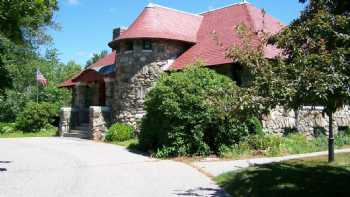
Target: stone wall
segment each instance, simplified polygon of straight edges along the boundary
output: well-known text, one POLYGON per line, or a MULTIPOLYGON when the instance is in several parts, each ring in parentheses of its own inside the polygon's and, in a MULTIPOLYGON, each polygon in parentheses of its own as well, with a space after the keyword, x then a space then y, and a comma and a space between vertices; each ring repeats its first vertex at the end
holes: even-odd
MULTIPOLYGON (((287 110, 281 107, 277 107, 276 109, 271 112, 268 116, 263 117, 263 121, 262 121, 264 128, 272 132, 280 134, 284 134, 287 130, 294 129, 303 132, 308 136, 315 136, 315 130, 320 129, 328 130, 329 125, 328 122, 328 116, 322 112, 324 110, 320 107, 313 108, 309 107, 304 107, 296 112, 292 110, 287 110)), ((346 106, 342 109, 337 111, 333 116, 334 121, 333 124, 335 131, 337 131, 339 127, 346 127, 350 126, 350 111, 349 106, 346 106)))
POLYGON ((152 41, 152 46, 153 50, 142 50, 142 40, 133 40, 134 46, 133 51, 125 51, 122 42, 121 45, 121 51, 119 52, 116 64, 116 78, 114 82, 114 94, 113 111, 114 121, 130 124, 137 128, 137 122, 142 118, 145 113, 144 108, 144 98, 147 92, 152 88, 162 72, 174 61, 174 59, 187 49, 187 45, 183 43, 175 41, 155 40, 152 41))

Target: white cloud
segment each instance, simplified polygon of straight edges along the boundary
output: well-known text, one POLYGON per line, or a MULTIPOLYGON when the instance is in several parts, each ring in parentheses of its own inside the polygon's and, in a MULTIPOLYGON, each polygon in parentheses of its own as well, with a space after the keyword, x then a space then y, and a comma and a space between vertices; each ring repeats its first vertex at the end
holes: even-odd
POLYGON ((71 5, 76 5, 80 4, 80 1, 78 0, 67 0, 67 3, 71 5))

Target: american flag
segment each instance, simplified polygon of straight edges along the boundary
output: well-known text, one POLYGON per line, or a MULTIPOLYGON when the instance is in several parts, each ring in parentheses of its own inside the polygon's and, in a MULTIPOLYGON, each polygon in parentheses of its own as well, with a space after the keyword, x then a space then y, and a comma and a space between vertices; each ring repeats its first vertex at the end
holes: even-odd
POLYGON ((46 86, 48 85, 48 81, 40 71, 41 70, 37 69, 36 74, 36 81, 40 83, 41 85, 46 86))

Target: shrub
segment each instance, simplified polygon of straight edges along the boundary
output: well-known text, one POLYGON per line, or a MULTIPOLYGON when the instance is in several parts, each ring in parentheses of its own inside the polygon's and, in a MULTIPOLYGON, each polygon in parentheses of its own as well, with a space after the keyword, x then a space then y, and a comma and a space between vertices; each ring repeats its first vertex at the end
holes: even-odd
POLYGON ((237 108, 237 94, 238 88, 232 80, 225 76, 218 74, 214 71, 206 68, 194 67, 190 67, 184 71, 161 76, 156 85, 146 96, 145 105, 146 114, 141 122, 140 143, 146 150, 156 151, 156 156, 162 157, 186 155, 206 155, 212 153, 217 153, 220 145, 231 145, 238 142, 242 137, 247 135, 248 131, 247 127, 233 116, 231 112, 237 108))
POLYGON ((309 141, 304 134, 300 133, 296 133, 294 134, 290 134, 284 138, 284 146, 287 151, 291 153, 296 153, 296 154, 308 152, 308 150, 312 149, 312 145, 309 141))
POLYGON ((46 102, 38 103, 38 104, 34 102, 29 102, 21 113, 19 113, 16 119, 16 127, 21 130, 25 132, 29 132, 38 131, 43 128, 48 127, 52 124, 59 111, 58 106, 46 102))
POLYGON ((251 148, 247 142, 245 141, 243 141, 238 144, 235 144, 231 146, 228 146, 224 145, 219 148, 219 156, 225 158, 239 158, 251 155, 253 150, 251 148))
POLYGON ((133 127, 126 124, 119 123, 115 123, 117 124, 114 124, 109 128, 105 139, 110 142, 120 142, 132 139, 134 136, 134 129, 133 127))
POLYGON ((345 145, 349 145, 350 143, 350 133, 346 132, 347 133, 338 133, 335 137, 335 144, 336 146, 340 146, 340 147, 345 145))
POLYGON ((252 150, 261 151, 265 153, 263 154, 270 155, 278 155, 280 154, 282 150, 283 138, 277 135, 273 135, 269 134, 271 135, 252 135, 247 138, 247 140, 246 140, 252 150))
POLYGON ((256 134, 261 135, 265 132, 263 132, 263 127, 260 121, 257 117, 253 117, 249 118, 246 122, 247 128, 248 126, 249 134, 256 134))
POLYGON ((1 123, 0 121, 0 134, 9 133, 15 132, 16 131, 15 124, 13 123, 1 123))
POLYGON ((227 119, 222 123, 214 126, 218 126, 218 130, 216 133, 214 144, 211 145, 212 149, 216 152, 217 152, 219 147, 223 145, 230 145, 237 144, 243 139, 247 136, 249 135, 249 130, 248 126, 235 119, 227 119))

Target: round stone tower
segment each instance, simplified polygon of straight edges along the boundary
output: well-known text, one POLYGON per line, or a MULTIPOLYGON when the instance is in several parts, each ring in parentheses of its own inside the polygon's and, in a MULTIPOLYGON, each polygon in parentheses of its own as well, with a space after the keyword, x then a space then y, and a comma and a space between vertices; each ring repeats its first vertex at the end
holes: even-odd
POLYGON ((149 4, 136 19, 129 28, 125 30, 117 29, 113 31, 113 41, 108 45, 116 51, 116 66, 112 107, 115 121, 131 124, 137 128, 137 123, 145 113, 144 108, 144 99, 146 94, 153 86, 162 73, 173 63, 175 59, 196 43, 197 33, 203 16, 191 14, 152 4, 149 4))

